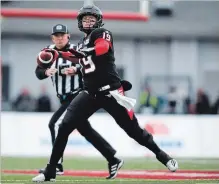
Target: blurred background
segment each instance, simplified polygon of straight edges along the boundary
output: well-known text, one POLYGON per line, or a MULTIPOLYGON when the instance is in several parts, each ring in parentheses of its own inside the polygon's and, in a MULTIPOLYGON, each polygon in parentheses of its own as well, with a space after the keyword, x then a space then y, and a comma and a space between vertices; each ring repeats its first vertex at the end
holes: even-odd
MULTIPOLYGON (((176 157, 192 158, 219 158, 219 146, 214 144, 219 140, 218 132, 219 128, 219 45, 219 1, 141 1, 136 0, 130 1, 117 1, 93 1, 102 11, 104 15, 105 28, 113 33, 117 68, 122 78, 128 80, 133 84, 133 89, 126 94, 138 100, 135 109, 140 125, 152 133, 160 147, 176 157)), ((53 26, 59 23, 67 25, 71 35, 71 42, 76 44, 83 34, 78 30, 76 18, 77 12, 85 3, 92 3, 91 0, 83 1, 1 1, 1 35, 2 97, 1 128, 3 156, 49 156, 51 149, 51 143, 48 123, 52 113, 60 106, 50 79, 40 81, 35 77, 36 57, 40 50, 51 43, 50 35, 53 26), (44 109, 38 105, 41 99, 46 99, 48 108, 44 109)), ((102 112, 94 114, 91 118, 92 126, 102 134, 118 151, 118 155, 130 157, 143 157, 152 155, 149 151, 139 146, 121 130, 110 116, 102 112)), ((71 133, 65 155, 93 156, 100 155, 88 142, 76 132, 71 133)), ((204 163, 212 163, 208 165, 200 165, 206 169, 218 168, 219 162, 204 160, 204 163)), ((18 166, 25 169, 44 166, 36 161, 35 166, 18 166)), ((6 159, 4 168, 14 167, 13 162, 6 159)), ((182 168, 188 169, 193 168, 185 164, 182 168)), ((153 162, 146 167, 156 167, 153 162)), ((140 161, 135 166, 137 167, 144 162, 140 161)))
MULTIPOLYGON (((105 27, 113 32, 116 55, 116 61, 119 72, 123 78, 132 82, 134 88, 127 94, 139 100, 135 110, 139 113, 154 113, 158 114, 162 113, 181 114, 217 114, 219 106, 219 85, 218 81, 219 75, 219 24, 217 20, 219 9, 219 3, 216 1, 207 2, 209 1, 139 1, 94 1, 94 3, 102 9, 103 13, 117 12, 122 11, 127 17, 122 17, 115 16, 105 20, 105 27), (134 18, 128 16, 132 12, 143 17, 138 17, 133 14, 134 18)), ((58 12, 76 11, 85 3, 90 3, 90 1, 61 1, 63 2, 43 1, 38 2, 2 1, 1 33, 2 83, 2 110, 37 111, 37 101, 43 94, 47 93, 52 105, 51 111, 57 110, 58 103, 51 80, 38 81, 34 73, 36 65, 36 57, 39 51, 46 46, 51 43, 50 37, 52 26, 58 23, 66 24, 71 34, 71 42, 76 44, 82 34, 78 29, 76 19, 69 17, 59 18, 58 12), (29 105, 25 103, 27 107, 20 108, 18 97, 21 95, 29 95, 31 100, 29 105), (48 9, 48 12, 52 12, 54 17, 48 17, 39 11, 35 17, 30 13, 32 9, 48 9), (16 12, 22 14, 16 16, 16 12), (4 9, 9 10, 4 13, 4 9), (53 14, 57 12, 57 17, 53 14)))

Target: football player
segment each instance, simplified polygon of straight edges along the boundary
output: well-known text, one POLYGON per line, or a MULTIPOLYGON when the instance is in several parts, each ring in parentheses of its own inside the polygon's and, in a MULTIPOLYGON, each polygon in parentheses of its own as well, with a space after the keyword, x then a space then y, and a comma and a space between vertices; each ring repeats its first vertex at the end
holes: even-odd
MULTIPOLYGON (((132 109, 135 102, 134 100, 125 96, 123 87, 121 83, 121 80, 116 70, 113 41, 113 35, 109 30, 102 28, 103 24, 103 18, 101 10, 93 5, 91 6, 85 6, 80 9, 77 19, 78 19, 78 26, 80 31, 84 32, 84 36, 81 40, 78 45, 77 51, 73 49, 69 50, 74 56, 80 58, 80 61, 82 76, 84 83, 84 87, 82 92, 76 96, 69 106, 59 129, 57 137, 55 141, 49 163, 47 165, 45 170, 42 175, 39 175, 33 178, 33 181, 54 181, 56 177, 55 167, 63 153, 68 139, 68 135, 82 122, 83 122, 99 109, 102 108, 106 110, 115 120, 118 125, 126 132, 128 136, 132 138, 142 146, 149 149, 155 154, 157 159, 171 171, 173 172, 178 169, 178 162, 167 154, 167 153, 160 149, 153 139, 153 137, 147 130, 143 129, 139 126, 138 121, 132 109)), ((111 165, 111 176, 119 166, 116 162, 115 165, 111 165)))
MULTIPOLYGON (((59 119, 66 110, 71 101, 77 96, 81 88, 83 88, 83 84, 80 71, 78 74, 78 83, 76 82, 76 78, 74 74, 77 67, 76 65, 68 60, 64 59, 60 54, 56 53, 56 57, 51 66, 47 65, 37 65, 35 72, 38 79, 41 80, 51 77, 56 91, 57 96, 60 101, 60 106, 52 116, 49 122, 49 128, 51 135, 52 144, 54 144, 55 140, 56 131, 55 126, 58 122, 59 119)), ((107 160, 109 163, 109 165, 113 165, 114 163, 118 163, 121 168, 123 161, 115 157, 114 156, 116 152, 108 142, 97 132, 92 128, 88 120, 85 120, 85 122, 78 124, 77 127, 78 132, 85 137, 85 139, 91 143, 107 160)), ((66 25, 58 24, 53 27, 51 37, 54 44, 50 45, 42 50, 54 52, 59 51, 66 51, 77 46, 69 42, 70 35, 66 25)), ((63 156, 56 165, 56 174, 60 175, 64 174, 63 166, 62 164, 63 160, 63 156)), ((39 172, 43 173, 45 169, 40 169, 39 172)), ((114 177, 116 177, 117 170, 113 176, 114 177)))

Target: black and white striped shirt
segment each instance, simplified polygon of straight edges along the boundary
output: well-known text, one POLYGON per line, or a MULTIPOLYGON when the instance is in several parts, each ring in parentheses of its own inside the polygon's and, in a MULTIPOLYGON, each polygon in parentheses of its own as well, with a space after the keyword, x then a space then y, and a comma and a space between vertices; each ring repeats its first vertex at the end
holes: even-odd
MULTIPOLYGON (((51 67, 52 68, 56 68, 57 70, 57 72, 51 77, 57 93, 57 95, 64 95, 75 91, 78 87, 82 88, 83 86, 81 73, 78 73, 78 75, 70 76, 65 75, 64 72, 65 68, 72 67, 70 66, 75 66, 77 65, 68 60, 63 59, 60 55, 56 61, 55 61, 51 67)), ((37 66, 36 73, 37 77, 40 79, 48 78, 47 77, 45 74, 45 70, 47 69, 41 69, 38 67, 37 66)), ((63 49, 59 50, 60 51, 66 51, 70 48, 76 48, 76 45, 68 43, 63 49)), ((55 46, 53 43, 53 45, 49 45, 47 48, 53 49, 58 50, 55 46)))

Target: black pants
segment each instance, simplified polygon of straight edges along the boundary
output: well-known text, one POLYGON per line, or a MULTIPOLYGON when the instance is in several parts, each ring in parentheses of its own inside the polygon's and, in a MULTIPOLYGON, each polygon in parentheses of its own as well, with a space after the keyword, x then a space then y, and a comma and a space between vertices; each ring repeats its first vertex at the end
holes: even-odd
MULTIPOLYGON (((84 122, 79 124, 78 123, 77 129, 80 134, 85 137, 85 139, 91 143, 109 162, 113 160, 116 152, 108 142, 97 132, 91 127, 90 123, 87 119, 83 119, 84 122)), ((75 96, 71 95, 73 96, 69 96, 64 100, 60 99, 61 103, 61 105, 59 109, 54 113, 49 123, 49 127, 51 135, 52 142, 53 146, 56 138, 55 125, 57 122, 59 118, 60 118, 67 108, 72 100, 75 96)), ((63 156, 62 154, 60 161, 63 162, 63 156)), ((72 132, 71 130, 70 134, 72 132)))
POLYGON ((75 129, 85 123, 87 123, 86 120, 95 112, 100 108, 104 109, 114 118, 116 122, 128 135, 130 137, 137 141, 141 145, 146 147, 157 155, 161 151, 154 141, 152 135, 145 130, 140 127, 136 118, 134 114, 132 119, 124 107, 118 104, 116 100, 112 97, 104 96, 100 96, 94 97, 86 92, 84 91, 77 95, 76 97, 71 103, 68 108, 64 118, 60 126, 57 137, 55 142, 50 160, 50 164, 52 165, 56 164, 62 155, 66 146, 69 134, 75 129))

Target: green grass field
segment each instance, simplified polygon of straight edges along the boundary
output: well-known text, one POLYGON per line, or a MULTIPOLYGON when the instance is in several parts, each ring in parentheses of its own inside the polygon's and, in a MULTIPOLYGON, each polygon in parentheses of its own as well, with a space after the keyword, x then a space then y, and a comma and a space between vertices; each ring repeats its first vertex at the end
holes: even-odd
MULTIPOLYGON (((153 184, 164 183, 170 184, 175 183, 179 184, 200 183, 219 184, 219 180, 213 179, 215 180, 170 180, 158 180, 136 179, 127 179, 117 178, 114 180, 107 181, 104 177, 82 177, 62 176, 58 176, 56 183, 60 184, 75 183, 93 183, 102 184, 131 183, 142 184, 149 183, 153 184)), ((19 158, 1 157, 1 170, 37 170, 45 166, 48 161, 48 158, 19 158)), ((75 158, 65 158, 64 163, 64 169, 69 170, 103 170, 107 171, 107 163, 104 159, 86 158, 79 157, 75 158)), ((167 169, 155 159, 140 158, 136 159, 129 159, 125 158, 125 163, 121 171, 128 170, 142 170, 146 171, 157 170, 166 171, 167 169)), ((180 170, 204 170, 219 171, 219 159, 208 159, 203 160, 199 159, 187 160, 178 159, 180 168, 180 170)), ((8 174, 2 173, 1 179, 1 183, 13 183, 22 184, 32 183, 31 180, 34 175, 8 174)))

